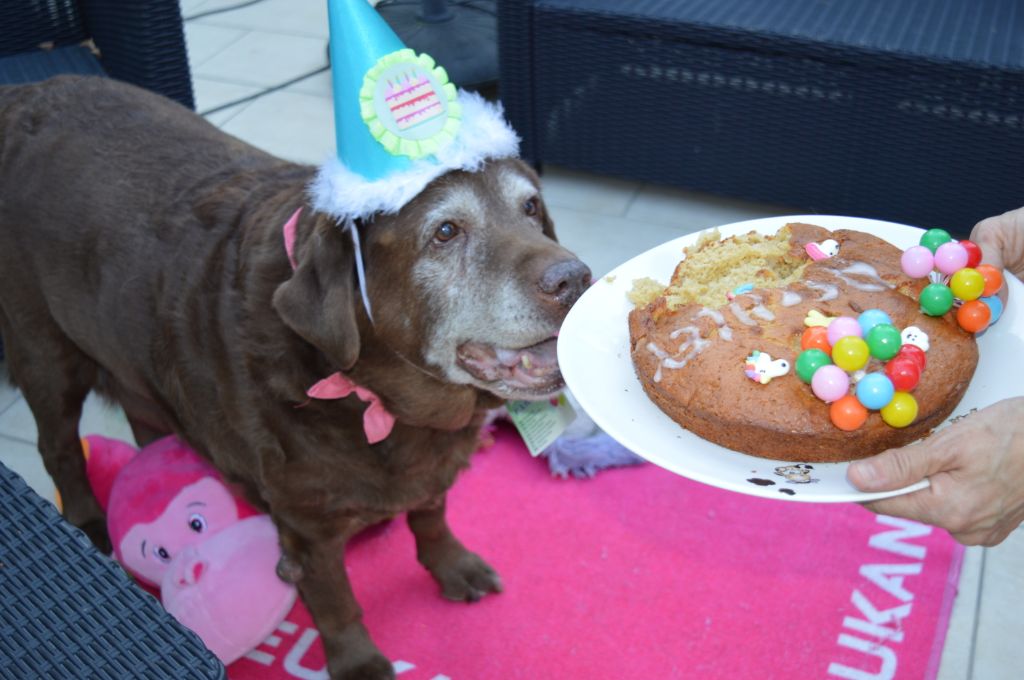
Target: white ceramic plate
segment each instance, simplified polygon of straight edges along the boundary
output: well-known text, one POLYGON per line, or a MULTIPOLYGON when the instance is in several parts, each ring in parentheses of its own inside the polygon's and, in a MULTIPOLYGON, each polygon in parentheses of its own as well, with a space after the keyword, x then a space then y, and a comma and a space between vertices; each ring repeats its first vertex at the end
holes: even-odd
MULTIPOLYGON (((696 243, 701 233, 693 233, 660 245, 624 263, 594 284, 575 304, 561 328, 558 344, 558 358, 566 383, 582 407, 605 432, 642 457, 677 474, 724 489, 768 498, 809 502, 862 502, 906 493, 927 486, 927 480, 896 491, 870 494, 858 492, 846 479, 847 463, 813 463, 806 482, 776 473, 776 468, 792 463, 758 458, 730 450, 701 438, 676 424, 649 400, 635 375, 629 352, 628 314, 632 306, 626 296, 636 278, 649 277, 666 284, 682 256, 682 248, 696 243)), ((1019 371, 1006 369, 1017 366, 1024 353, 1024 314, 1020 312, 1024 286, 1012 276, 1006 276, 1011 299, 999 322, 979 336, 980 361, 967 392, 949 419, 1024 392, 1019 371)), ((855 217, 809 215, 776 217, 739 222, 718 227, 723 237, 755 231, 771 235, 788 222, 807 222, 833 230, 848 229, 872 233, 903 249, 918 243, 922 230, 904 225, 855 217)))

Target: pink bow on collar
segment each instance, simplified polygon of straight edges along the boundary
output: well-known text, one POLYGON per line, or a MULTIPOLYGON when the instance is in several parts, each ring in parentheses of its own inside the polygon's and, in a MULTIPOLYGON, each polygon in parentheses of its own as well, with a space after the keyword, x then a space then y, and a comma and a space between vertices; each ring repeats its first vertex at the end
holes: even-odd
POLYGON ((384 406, 379 397, 370 390, 357 385, 341 373, 337 372, 313 385, 307 392, 308 396, 315 399, 337 399, 346 397, 354 392, 359 399, 369 404, 363 416, 364 431, 370 444, 378 443, 388 437, 392 430, 396 419, 384 406))
MULTIPOLYGON (((379 397, 370 390, 357 385, 341 373, 337 372, 315 383, 307 392, 308 396, 315 399, 338 399, 346 397, 354 392, 359 399, 369 404, 363 416, 364 431, 370 444, 377 443, 387 438, 392 430, 396 419, 384 406, 379 397)), ((294 246, 297 224, 303 208, 299 208, 284 225, 283 230, 285 249, 293 269, 298 268, 294 252, 294 246)))

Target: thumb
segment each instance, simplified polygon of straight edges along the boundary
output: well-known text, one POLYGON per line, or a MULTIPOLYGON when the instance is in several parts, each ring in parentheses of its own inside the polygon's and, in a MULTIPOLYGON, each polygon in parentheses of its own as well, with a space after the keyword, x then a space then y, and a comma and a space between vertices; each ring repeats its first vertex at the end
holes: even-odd
MULTIPOLYGON (((985 219, 978 223, 971 232, 971 240, 982 250, 982 262, 989 264, 1004 272, 1004 280, 997 294, 1005 308, 1008 301, 1008 288, 1005 276, 1006 263, 1004 255, 1008 250, 1007 237, 1008 224, 1016 225, 1017 215, 1006 214, 985 219)), ((1024 232, 1024 224, 1021 224, 1022 230, 1024 232)))
POLYGON ((944 469, 944 456, 934 447, 919 444, 901 448, 891 449, 872 457, 852 462, 847 471, 847 479, 861 491, 871 492, 895 490, 915 483, 931 475, 944 469))
POLYGON ((971 239, 982 250, 982 261, 1000 269, 1004 269, 1003 252, 1005 247, 1004 239, 999 218, 988 218, 980 223, 972 230, 971 239))

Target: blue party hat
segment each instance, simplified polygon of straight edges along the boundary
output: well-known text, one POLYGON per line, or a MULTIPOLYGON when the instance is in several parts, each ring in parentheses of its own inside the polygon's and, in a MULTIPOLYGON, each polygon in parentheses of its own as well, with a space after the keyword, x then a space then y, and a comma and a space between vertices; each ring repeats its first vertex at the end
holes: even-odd
POLYGON ((517 156, 519 140, 504 119, 500 107, 487 102, 478 95, 455 89, 444 70, 431 58, 408 49, 366 0, 328 0, 337 151, 337 157, 322 165, 311 187, 314 207, 341 220, 372 217, 375 213, 394 213, 424 189, 429 182, 450 170, 477 171, 488 159, 517 156))

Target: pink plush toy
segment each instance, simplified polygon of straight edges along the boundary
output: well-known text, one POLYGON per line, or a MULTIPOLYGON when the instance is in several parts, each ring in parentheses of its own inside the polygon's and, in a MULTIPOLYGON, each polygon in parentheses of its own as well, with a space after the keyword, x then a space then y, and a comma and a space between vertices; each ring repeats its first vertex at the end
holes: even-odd
POLYGON ((175 436, 163 438, 139 451, 125 442, 92 435, 83 440, 87 461, 87 472, 98 501, 107 512, 108 528, 116 559, 143 583, 159 587, 163 605, 173 616, 197 635, 227 665, 257 646, 270 635, 292 608, 296 595, 295 588, 276 577, 276 566, 281 554, 276 529, 267 515, 262 515, 227 488, 214 468, 175 436))

